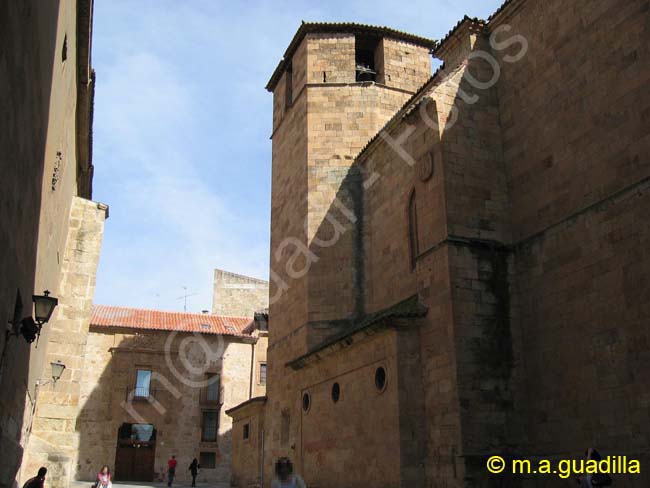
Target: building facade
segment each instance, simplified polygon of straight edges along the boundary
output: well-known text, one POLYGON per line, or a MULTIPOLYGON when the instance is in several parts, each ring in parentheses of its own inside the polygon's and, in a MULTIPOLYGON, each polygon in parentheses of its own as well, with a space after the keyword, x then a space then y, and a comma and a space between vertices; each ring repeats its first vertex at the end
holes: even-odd
POLYGON ((212 313, 218 315, 251 317, 256 312, 262 311, 268 308, 268 293, 269 282, 251 277, 218 269, 214 269, 213 302, 212 313))
POLYGON ((232 422, 225 410, 263 392, 265 379, 258 359, 264 355, 251 318, 157 311, 96 305, 93 309, 86 349, 81 399, 82 407, 76 422, 80 440, 76 479, 93 480, 102 465, 107 464, 113 469, 115 481, 162 481, 166 478, 168 460, 174 454, 178 462, 177 475, 178 483, 190 482, 189 464, 197 457, 202 467, 197 482, 226 483, 230 480, 232 422))
POLYGON ((232 472, 230 482, 231 486, 244 487, 264 486, 264 467, 267 462, 265 458, 266 453, 264 443, 265 430, 264 425, 267 396, 256 396, 230 409, 226 413, 233 419, 232 430, 233 443, 232 448, 232 472))
MULTIPOLYGON (((233 474, 264 467, 256 479, 234 480, 240 486, 269 485, 275 458, 288 455, 309 485, 359 487, 559 486, 557 476, 491 476, 484 465, 490 455, 559 459, 581 457, 589 445, 608 455, 625 455, 647 465, 649 356, 650 232, 645 215, 650 211, 648 111, 650 107, 648 5, 645 1, 540 2, 509 0, 487 21, 465 18, 439 43, 387 28, 353 24, 302 23, 266 88, 273 93, 271 270, 267 396, 235 409, 234 448, 252 455, 234 457, 233 474), (431 76, 430 53, 445 64, 431 76)), ((627 486, 647 486, 650 479, 643 473, 620 480, 627 486)))
POLYGON ((95 281, 95 273, 107 207, 92 201, 92 112, 95 74, 91 67, 92 0, 72 0, 44 2, 26 0, 0 4, 0 42, 2 49, 0 56, 0 110, 3 115, 0 124, 0 166, 3 188, 0 195, 0 320, 6 329, 0 336, 0 450, 3 455, 0 465, 0 487, 8 487, 34 474, 40 465, 50 465, 49 484, 54 487, 66 486, 74 427, 71 420, 78 403, 81 353, 85 339, 95 281), (58 299, 58 305, 36 343, 29 344, 20 336, 21 320, 32 316, 32 295, 43 295, 45 290, 58 299), (54 389, 50 363, 58 359, 67 366, 54 389), (49 434, 55 424, 60 438, 52 444, 49 434))

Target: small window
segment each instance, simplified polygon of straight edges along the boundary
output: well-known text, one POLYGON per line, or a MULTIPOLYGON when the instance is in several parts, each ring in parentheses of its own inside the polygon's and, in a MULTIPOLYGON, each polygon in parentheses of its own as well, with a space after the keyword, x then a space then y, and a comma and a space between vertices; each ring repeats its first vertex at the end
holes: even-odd
POLYGON ((292 66, 293 65, 289 64, 286 69, 285 80, 285 109, 291 108, 293 101, 293 93, 292 66))
POLYGON ((267 363, 260 363, 259 378, 259 383, 262 385, 266 385, 267 377, 267 363))
POLYGON ((387 378, 386 375, 386 371, 384 367, 378 367, 375 372, 375 385, 377 389, 381 392, 385 391, 387 378))
POLYGON ((136 369, 136 382, 135 386, 134 397, 139 398, 147 398, 150 396, 151 370, 143 369, 136 369))
POLYGON ((340 387, 339 383, 334 383, 332 387, 331 396, 334 403, 338 402, 338 401, 340 397, 340 387))
POLYGON ((201 469, 216 469, 216 454, 213 452, 200 452, 199 462, 201 469))
POLYGON ((305 392, 302 397, 302 408, 305 413, 309 411, 311 404, 311 400, 309 392, 305 392))
POLYGON ((248 440, 250 435, 250 423, 249 425, 248 423, 243 426, 243 438, 244 440, 248 440))
POLYGON ((410 196, 408 206, 408 236, 409 242, 410 264, 411 270, 415 270, 416 266, 416 262, 419 254, 419 246, 417 214, 417 203, 415 190, 413 190, 410 196))
POLYGON ((205 442, 214 442, 217 440, 218 422, 218 411, 214 410, 206 410, 202 412, 202 435, 201 440, 205 442))
POLYGON ((268 314, 264 312, 255 312, 254 315, 254 322, 256 327, 258 331, 268 332, 268 314))
POLYGON ((268 319, 266 319, 261 321, 260 321, 258 329, 261 331, 266 332, 268 332, 268 319))

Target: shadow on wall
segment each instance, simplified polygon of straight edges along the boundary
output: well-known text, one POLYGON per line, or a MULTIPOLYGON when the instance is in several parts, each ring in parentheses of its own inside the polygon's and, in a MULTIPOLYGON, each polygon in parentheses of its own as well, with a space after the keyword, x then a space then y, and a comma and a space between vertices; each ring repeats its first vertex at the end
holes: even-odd
MULTIPOLYGON (((307 348, 313 350, 330 338, 343 333, 370 313, 393 306, 418 292, 422 301, 433 309, 441 305, 428 296, 439 292, 420 285, 433 281, 429 258, 441 249, 446 254, 447 219, 467 223, 468 228, 482 221, 470 207, 491 189, 468 195, 464 185, 495 170, 502 170, 499 133, 494 134, 492 143, 478 130, 486 117, 496 118, 494 89, 486 92, 477 104, 469 106, 459 97, 456 85, 441 96, 459 108, 457 124, 445 123, 448 107, 438 106, 435 93, 424 105, 429 120, 440 121, 442 129, 434 129, 424 122, 419 106, 391 131, 392 140, 398 140, 409 124, 416 128, 401 148, 410 156, 406 159, 380 137, 374 144, 377 151, 358 159, 348 168, 335 165, 317 168, 331 186, 325 191, 334 198, 309 243, 308 305, 310 321, 307 328, 307 348), (474 134, 485 157, 451 157, 451 146, 456 151, 468 133, 474 134), (445 186, 453 185, 467 206, 445 205, 445 186), (409 202, 414 194, 417 211, 410 222, 409 202), (481 168, 467 166, 479 160, 481 168), (444 177, 455 172, 461 176, 444 177)), ((497 400, 471 399, 477 412, 487 403, 492 411, 506 403, 501 397, 509 398, 510 368, 504 371, 473 367, 496 349, 510 347, 510 327, 508 312, 496 307, 495 312, 484 316, 483 336, 467 343, 471 351, 455 351, 467 345, 455 343, 445 335, 437 346, 450 356, 461 355, 470 363, 459 372, 464 381, 493 383, 505 388, 497 400), (503 332, 495 340, 495 332, 503 332)), ((307 481, 322 481, 323 473, 341 473, 340 454, 352 446, 359 466, 354 476, 381 459, 363 459, 364 447, 345 440, 345 431, 361 435, 351 417, 339 419, 341 436, 336 439, 304 438, 308 425, 301 423, 296 427, 297 451, 292 457, 307 481), (303 444, 323 445, 318 454, 300 454, 303 444), (303 472, 302 466, 318 466, 318 472, 303 472)), ((438 455, 462 444, 459 428, 450 433, 441 445, 427 446, 433 453, 422 450, 411 458, 401 460, 401 477, 414 475, 421 482, 423 465, 429 478, 437 476, 434 472, 455 477, 459 462, 451 456, 438 455)), ((468 93, 473 92, 466 79, 468 71, 476 80, 490 79, 489 64, 481 58, 474 58, 464 67, 448 74, 468 93)), ((444 406, 427 406, 428 422, 422 420, 429 439, 439 438, 434 420, 449 412, 461 416, 457 397, 444 406)), ((468 266, 478 266, 480 260, 485 260, 486 282, 503 274, 502 255, 484 253, 468 266)), ((429 317, 421 329, 422 343, 446 327, 429 317)), ((398 419, 404 440, 412 435, 411 424, 405 419, 398 419)), ((493 425, 492 437, 501 441, 505 436, 505 424, 493 425)), ((501 172, 501 179, 485 179, 485 185, 506 185, 501 172)), ((508 307, 507 284, 504 297, 499 289, 497 302, 508 307)), ((424 387, 436 391, 436 383, 423 375, 424 387)), ((271 438, 279 437, 276 422, 269 425, 271 438)), ((398 406, 403 413, 410 408, 407 400, 398 406)), ((351 476, 342 482, 358 487, 351 476)), ((265 477, 271 476, 272 466, 266 464, 265 477)), ((457 372, 450 369, 444 373, 450 378, 457 372)), ((394 454, 392 448, 386 455, 387 463, 394 454)), ((357 411, 364 411, 368 406, 360 403, 357 411)), ((398 375, 409 376, 408 372, 399 370, 398 375)), ((292 412, 296 418, 302 418, 299 412, 292 412)), ((374 476, 368 471, 366 480, 374 476)))
MULTIPOLYGON (((3 189, 0 193, 0 277, 0 323, 6 324, 31 312, 31 296, 34 291, 45 156, 48 130, 53 67, 58 55, 57 28, 59 1, 53 0, 45 3, 27 0, 19 2, 0 2, 0 43, 3 47, 0 57, 0 91, 4 94, 0 99, 0 111, 3 115, 0 124, 0 171, 3 189), (14 311, 21 306, 23 311, 14 318, 14 311)), ((2 357, 0 384, 0 450, 3 454, 3 460, 0 464, 0 488, 11 486, 18 471, 22 456, 22 429, 25 410, 26 387, 33 384, 41 365, 32 358, 32 348, 21 338, 10 338, 8 345, 4 334, 0 334, 2 357)), ((45 348, 40 348, 38 353, 41 358, 45 348)))
POLYGON ((75 426, 79 436, 78 459, 75 479, 92 481, 103 464, 109 465, 116 481, 163 481, 167 474, 167 461, 174 454, 177 460, 176 480, 188 484, 191 480, 188 468, 193 458, 201 459, 203 466, 197 481, 229 481, 230 473, 229 458, 224 459, 222 452, 225 445, 230 445, 230 432, 211 429, 205 424, 220 420, 223 394, 219 386, 204 386, 206 377, 221 376, 222 367, 220 360, 206 369, 200 365, 205 363, 200 351, 190 348, 185 358, 202 373, 188 375, 178 354, 177 343, 194 336, 190 334, 178 334, 161 331, 139 335, 129 331, 108 332, 91 329, 87 345, 81 399, 82 406, 75 426), (165 342, 173 334, 177 341, 171 340, 171 354, 165 353, 165 342), (209 440, 202 441, 202 434, 205 430, 209 440))
MULTIPOLYGON (((520 480, 489 478, 484 465, 490 453, 527 453, 552 459, 580 457, 588 445, 604 445, 608 455, 623 454, 646 460, 647 422, 638 422, 644 408, 643 400, 630 401, 626 392, 641 390, 648 371, 641 359, 647 350, 641 318, 648 301, 635 287, 647 287, 641 275, 648 262, 638 254, 647 238, 640 211, 631 208, 649 202, 639 189, 639 200, 590 209, 580 201, 559 208, 547 224, 561 223, 553 230, 557 251, 541 226, 539 237, 524 226, 541 223, 532 217, 518 227, 511 217, 526 210, 533 216, 545 203, 539 200, 523 205, 525 198, 514 199, 509 192, 543 183, 558 202, 564 198, 554 186, 566 185, 571 166, 582 164, 586 156, 572 149, 564 167, 551 164, 542 166, 523 151, 504 162, 502 135, 518 124, 501 121, 500 96, 521 78, 535 72, 543 39, 530 37, 531 52, 515 67, 500 62, 505 53, 515 55, 520 47, 497 53, 481 39, 476 48, 495 55, 503 71, 501 80, 488 89, 477 89, 470 80, 490 81, 495 73, 489 62, 477 56, 453 73, 459 86, 444 88, 429 106, 444 116, 452 105, 458 110, 456 122, 442 126, 439 140, 422 138, 423 126, 417 107, 390 134, 395 141, 409 123, 417 128, 401 147, 415 159, 413 168, 386 142, 362 166, 357 162, 346 171, 333 167, 337 203, 329 208, 309 245, 311 264, 309 286, 310 316, 323 310, 323 320, 310 323, 309 347, 313 348, 327 338, 341 332, 363 313, 392 305, 417 290, 429 305, 420 283, 427 283, 432 273, 427 257, 446 249, 453 310, 453 337, 444 336, 445 352, 452 351, 455 397, 445 406, 432 399, 436 386, 433 369, 423 371, 424 394, 427 399, 427 425, 428 451, 422 454, 428 479, 436 473, 487 486, 517 486, 520 480), (410 267, 408 203, 412 190, 417 194, 415 266, 410 267), (442 188, 428 188, 420 181, 420 167, 429 151, 435 151, 432 182, 439 178, 442 188), (446 439, 439 437, 435 417, 444 410, 454 420, 446 439), (534 164, 547 169, 539 181, 528 174, 516 175, 534 164), (637 338, 638 352, 631 351, 622 341, 626 336, 637 338), (512 235, 532 236, 525 246, 513 242, 512 235), (340 304, 348 315, 329 313, 330 304, 340 304), (612 282, 593 279, 593 272, 613 275, 612 282), (583 208, 590 210, 567 224, 565 218, 583 208), (365 184, 372 171, 381 173, 372 187, 365 184), (605 386, 617 394, 600 401, 605 386), (629 255, 631 261, 613 265, 611 260, 629 255), (356 216, 353 222, 341 208, 341 202, 356 216), (478 102, 467 103, 467 94, 478 94, 478 102), (620 272, 630 281, 620 284, 620 272), (560 252, 577 249, 574 256, 560 252), (621 235, 609 231, 615 224, 621 235), (625 219, 616 213, 625 210, 625 219)), ((588 144, 612 140, 593 113, 577 113, 558 119, 545 103, 561 112, 560 95, 549 92, 525 100, 539 108, 532 130, 507 143, 534 147, 584 126, 594 128, 588 144)), ((575 59, 564 59, 548 86, 564 86, 576 82, 575 59)), ((330 439, 319 454, 319 472, 335 472, 340 466, 326 463, 337 442, 330 439)), ((430 316, 421 330, 423 344, 442 327, 430 316)), ((588 95, 594 100, 618 89, 613 82, 588 95)), ((606 50, 590 58, 597 66, 607 60, 606 50)), ((615 151, 604 148, 596 163, 605 166, 605 158, 615 151)), ((268 424, 270 439, 278 435, 276 422, 268 424)), ((340 432, 355 429, 341 418, 340 432)), ((354 457, 360 466, 366 463, 356 452, 354 457)), ((611 180, 622 186, 623 177, 611 180)), ((315 473, 302 473, 308 481, 315 473)))

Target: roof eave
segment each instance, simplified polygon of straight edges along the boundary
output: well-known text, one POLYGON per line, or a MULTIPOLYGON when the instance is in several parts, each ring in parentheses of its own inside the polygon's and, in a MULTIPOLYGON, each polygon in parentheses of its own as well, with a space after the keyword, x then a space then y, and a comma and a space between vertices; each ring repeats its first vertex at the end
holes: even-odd
POLYGON ((259 397, 254 397, 247 400, 225 411, 226 415, 231 416, 232 418, 232 414, 242 409, 257 403, 261 403, 263 406, 267 401, 267 396, 257 396, 259 397))
POLYGON ((272 92, 275 88, 287 64, 292 59, 293 55, 304 38, 309 33, 319 32, 326 33, 372 33, 385 37, 400 40, 424 47, 433 50, 437 45, 437 41, 387 27, 348 22, 344 23, 329 23, 307 22, 303 22, 296 32, 285 52, 265 87, 267 91, 272 92))

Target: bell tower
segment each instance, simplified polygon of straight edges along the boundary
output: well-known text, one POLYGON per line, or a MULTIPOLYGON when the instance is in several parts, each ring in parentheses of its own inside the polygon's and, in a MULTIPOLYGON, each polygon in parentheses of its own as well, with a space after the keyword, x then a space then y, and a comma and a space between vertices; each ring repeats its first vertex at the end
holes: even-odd
POLYGON ((269 312, 271 348, 274 342, 290 343, 292 357, 318 342, 318 323, 353 318, 360 313, 360 270, 352 251, 359 243, 361 232, 358 216, 363 204, 362 197, 354 190, 362 185, 361 176, 353 164, 356 156, 366 144, 431 75, 431 49, 435 47, 435 41, 387 28, 350 23, 302 23, 265 88, 273 93, 271 258, 271 300, 269 312))

